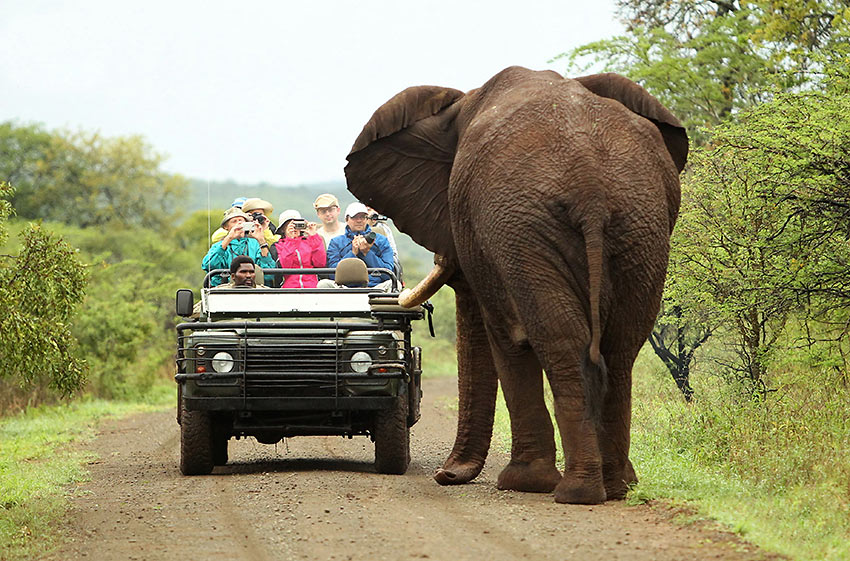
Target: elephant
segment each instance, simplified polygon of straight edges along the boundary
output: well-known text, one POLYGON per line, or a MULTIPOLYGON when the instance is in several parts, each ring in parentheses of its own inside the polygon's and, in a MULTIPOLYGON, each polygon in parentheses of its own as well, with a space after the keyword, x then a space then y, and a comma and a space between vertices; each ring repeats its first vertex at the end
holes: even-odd
POLYGON ((632 367, 658 313, 667 267, 671 235, 680 205, 679 175, 687 161, 688 136, 676 117, 640 85, 612 72, 568 79, 553 71, 535 71, 515 66, 502 70, 479 88, 466 92, 439 86, 417 86, 404 89, 376 110, 355 141, 344 167, 348 189, 363 202, 392 218, 397 227, 434 254, 435 267, 421 283, 398 296, 404 307, 422 303, 446 283, 454 289, 456 298, 459 409, 456 438, 452 450, 434 477, 442 485, 468 483, 482 471, 490 446, 497 388, 500 383, 510 417, 512 440, 510 461, 498 475, 497 488, 553 494, 557 503, 594 504, 623 498, 637 476, 629 458, 632 367), (554 430, 544 396, 544 371, 552 391, 555 417, 566 459, 563 474, 557 469, 554 430))

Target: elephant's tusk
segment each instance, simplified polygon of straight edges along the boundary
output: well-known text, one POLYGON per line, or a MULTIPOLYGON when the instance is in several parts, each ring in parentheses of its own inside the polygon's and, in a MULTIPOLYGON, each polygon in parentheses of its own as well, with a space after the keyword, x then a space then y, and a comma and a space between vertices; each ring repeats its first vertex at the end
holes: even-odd
POLYGON ((420 305, 437 292, 437 290, 445 284, 454 272, 454 267, 447 264, 445 259, 443 259, 438 256, 435 260, 435 265, 429 274, 412 289, 406 289, 401 292, 398 298, 399 305, 406 308, 411 308, 420 305))

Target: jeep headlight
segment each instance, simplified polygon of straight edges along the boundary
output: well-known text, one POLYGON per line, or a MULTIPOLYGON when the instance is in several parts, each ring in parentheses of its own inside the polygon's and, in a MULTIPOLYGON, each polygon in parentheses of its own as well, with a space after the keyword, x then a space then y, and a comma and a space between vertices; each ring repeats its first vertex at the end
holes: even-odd
POLYGON ((367 372, 373 361, 371 355, 364 351, 358 351, 352 355, 350 363, 352 371, 359 373, 363 373, 367 372))
POLYGON ((211 363, 212 367, 215 372, 224 373, 230 372, 234 366, 234 360, 232 354, 222 351, 216 353, 213 357, 211 363))

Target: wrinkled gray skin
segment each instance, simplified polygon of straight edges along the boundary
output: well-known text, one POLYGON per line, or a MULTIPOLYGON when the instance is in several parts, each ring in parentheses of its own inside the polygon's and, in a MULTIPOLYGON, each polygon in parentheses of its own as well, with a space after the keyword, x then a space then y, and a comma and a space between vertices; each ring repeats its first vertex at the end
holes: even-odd
POLYGON ((511 461, 499 475, 498 488, 553 493, 557 502, 590 504, 623 497, 636 476, 629 458, 632 366, 658 311, 666 272, 670 236, 678 211, 680 196, 678 174, 686 163, 687 134, 673 115, 637 84, 612 73, 569 80, 553 72, 509 67, 470 93, 430 85, 408 88, 378 109, 353 145, 346 171, 349 190, 364 202, 392 218, 400 229, 437 255, 457 299, 459 418, 455 446, 435 478, 440 484, 464 484, 480 474, 490 445, 497 382, 501 383, 510 414, 512 434, 511 461), (556 421, 567 457, 563 476, 555 467, 554 429, 544 402, 542 376, 545 369, 554 395, 556 421))

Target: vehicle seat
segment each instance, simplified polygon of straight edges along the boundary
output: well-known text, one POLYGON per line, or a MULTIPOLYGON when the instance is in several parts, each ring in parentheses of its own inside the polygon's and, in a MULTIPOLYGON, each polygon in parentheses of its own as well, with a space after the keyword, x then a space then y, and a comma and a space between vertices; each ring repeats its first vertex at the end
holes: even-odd
POLYGON ((337 284, 349 287, 364 287, 368 285, 369 278, 366 264, 361 260, 357 258, 347 258, 341 260, 337 265, 335 271, 335 281, 337 284))

